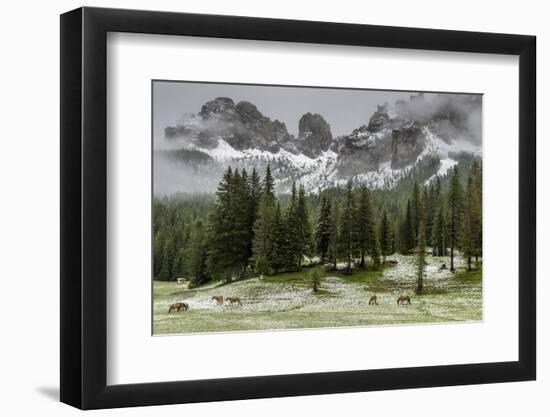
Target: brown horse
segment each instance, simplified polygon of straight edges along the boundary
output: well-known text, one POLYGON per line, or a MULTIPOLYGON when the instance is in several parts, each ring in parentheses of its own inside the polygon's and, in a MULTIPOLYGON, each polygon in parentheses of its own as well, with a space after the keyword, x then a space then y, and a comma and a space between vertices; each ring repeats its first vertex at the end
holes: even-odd
POLYGON ((217 305, 222 305, 224 301, 224 297, 221 295, 214 295, 216 296, 212 296, 211 300, 215 300, 217 305))
POLYGON ((371 305, 378 305, 377 301, 377 297, 376 295, 372 295, 374 296, 370 297, 368 304, 371 305))
POLYGON ((237 304, 242 305, 240 298, 238 297, 232 296, 234 297, 226 297, 225 301, 230 303, 230 305, 237 304))
POLYGON ((188 310, 189 306, 187 303, 183 302, 179 302, 177 303, 171 304, 169 308, 168 313, 169 314, 172 312, 178 312, 183 309, 184 310, 188 310))
POLYGON ((406 302, 407 304, 411 304, 411 301, 410 296, 406 295, 401 295, 401 296, 397 298, 397 304, 404 304, 406 302))

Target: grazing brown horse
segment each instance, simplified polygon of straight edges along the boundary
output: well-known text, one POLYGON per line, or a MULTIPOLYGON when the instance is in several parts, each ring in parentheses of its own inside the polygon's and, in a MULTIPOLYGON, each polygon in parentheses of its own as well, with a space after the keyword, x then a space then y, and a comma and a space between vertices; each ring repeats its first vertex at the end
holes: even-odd
POLYGON ((410 296, 406 295, 401 295, 401 296, 397 298, 397 304, 404 304, 406 302, 407 304, 411 304, 411 301, 410 296))
POLYGON ((183 309, 184 310, 188 310, 189 306, 187 303, 182 302, 178 302, 178 303, 171 304, 169 308, 168 313, 169 314, 172 312, 178 312, 183 309))
POLYGON ((368 304, 371 305, 378 305, 377 301, 377 297, 376 295, 372 295, 374 296, 370 297, 368 304))
POLYGON ((230 305, 235 304, 237 304, 242 305, 241 301, 239 297, 234 297, 234 296, 232 297, 226 297, 225 301, 230 303, 230 305))
POLYGON ((216 296, 212 296, 211 300, 215 300, 217 305, 222 305, 224 301, 224 297, 221 295, 214 295, 216 296))

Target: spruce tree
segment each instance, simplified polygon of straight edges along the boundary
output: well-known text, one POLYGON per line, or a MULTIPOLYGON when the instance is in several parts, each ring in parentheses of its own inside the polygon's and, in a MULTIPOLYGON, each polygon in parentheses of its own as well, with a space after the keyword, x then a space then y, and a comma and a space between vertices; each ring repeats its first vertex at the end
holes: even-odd
POLYGON ((156 280, 159 276, 160 271, 163 259, 165 239, 163 231, 158 225, 157 227, 157 231, 155 236, 153 252, 153 275, 156 280))
POLYGON ((413 217, 411 207, 411 203, 409 199, 407 202, 404 218, 400 228, 400 245, 401 243, 400 252, 403 254, 408 254, 415 246, 415 238, 413 224, 413 217))
POLYGON ((298 195, 297 208, 296 217, 297 215, 298 237, 299 246, 298 257, 298 268, 300 268, 302 259, 306 256, 312 256, 314 244, 313 241, 313 232, 307 199, 305 192, 304 186, 300 184, 298 195))
POLYGON ((360 264, 361 268, 365 268, 365 255, 370 254, 373 258, 373 262, 376 254, 375 242, 376 238, 375 224, 373 216, 368 188, 365 186, 361 186, 359 192, 359 202, 357 206, 356 221, 355 225, 357 229, 356 233, 357 237, 357 245, 360 256, 360 264))
POLYGON ((327 253, 328 259, 333 265, 333 267, 336 271, 339 251, 340 246, 339 245, 340 234, 339 229, 340 216, 340 212, 338 202, 334 201, 331 206, 330 232, 330 236, 327 253))
POLYGON ((263 189, 263 193, 275 199, 274 180, 271 173, 270 163, 269 165, 268 163, 266 170, 265 176, 262 185, 263 189))
POLYGON ((288 235, 288 239, 289 243, 288 248, 288 268, 291 270, 295 270, 299 268, 301 248, 302 247, 301 240, 301 228, 299 224, 298 193, 295 182, 293 182, 292 187, 290 202, 286 215, 286 227, 288 235))
POLYGON ((175 259, 175 252, 172 238, 167 238, 164 245, 163 252, 163 256, 159 273, 159 279, 165 281, 171 280, 174 276, 173 275, 173 267, 175 259))
POLYGON ((425 257, 426 243, 425 236, 425 232, 422 215, 419 220, 419 229, 418 244, 416 249, 416 253, 415 262, 417 270, 417 282, 416 291, 423 291, 423 284, 425 273, 425 268, 426 264, 425 257))
POLYGON ((343 256, 347 264, 347 272, 351 274, 352 270, 351 265, 357 251, 357 237, 355 224, 356 220, 355 216, 356 212, 355 202, 352 187, 352 181, 349 180, 346 187, 345 195, 341 213, 340 227, 340 245, 343 256))
POLYGON ((454 270, 454 251, 459 243, 459 234, 462 212, 462 204, 463 192, 459 177, 458 166, 454 165, 450 183, 448 197, 449 223, 449 245, 451 253, 450 254, 450 269, 452 273, 454 270))
POLYGON ((382 216, 381 224, 380 229, 380 245, 381 253, 383 257, 383 263, 386 264, 386 256, 393 254, 393 227, 389 218, 388 217, 386 210, 384 210, 382 216))
POLYGON ((249 222, 248 199, 246 180, 238 171, 233 172, 230 166, 225 173, 220 183, 216 194, 217 198, 209 220, 209 232, 210 240, 208 258, 207 262, 209 273, 212 277, 218 278, 228 281, 235 275, 243 276, 245 272, 248 261, 249 233, 248 222, 249 222))
POLYGON ((289 246, 287 234, 286 225, 279 202, 277 202, 273 221, 272 241, 271 260, 271 266, 275 273, 285 270, 288 266, 288 252, 289 246))
POLYGON ((419 233, 420 221, 422 213, 421 202, 421 196, 419 187, 417 182, 415 181, 413 186, 413 190, 411 198, 411 219, 414 236, 415 246, 417 241, 419 233))
POLYGON ((241 175, 236 171, 230 188, 231 196, 231 200, 230 211, 233 225, 230 238, 232 243, 232 249, 233 259, 236 270, 240 277, 244 277, 249 258, 249 249, 251 245, 251 237, 249 227, 250 218, 249 217, 249 196, 247 186, 247 174, 244 169, 241 175))
POLYGON ((440 204, 435 216, 432 231, 432 235, 431 240, 433 247, 433 252, 434 256, 445 256, 446 252, 446 240, 445 238, 447 234, 446 225, 446 218, 444 209, 442 204, 440 204))
POLYGON ((472 270, 472 257, 479 253, 479 249, 477 246, 481 227, 479 211, 481 210, 478 201, 478 197, 473 175, 469 175, 464 196, 464 202, 460 240, 460 244, 463 255, 466 259, 468 272, 472 270))
POLYGON ((331 235, 331 205, 329 200, 327 196, 323 195, 321 199, 321 207, 317 223, 315 234, 317 249, 320 255, 321 263, 324 264, 327 256, 331 235))
POLYGON ((254 234, 254 225, 257 219, 259 206, 262 193, 262 187, 260 178, 255 168, 254 167, 248 181, 247 187, 248 207, 248 218, 247 225, 248 233, 247 240, 248 238, 247 258, 252 258, 252 245, 254 234))
POLYGON ((252 247, 253 255, 253 262, 255 266, 255 270, 260 274, 267 274, 271 272, 272 267, 273 231, 276 199, 273 190, 273 180, 271 176, 269 164, 268 165, 262 186, 263 190, 259 205, 257 219, 254 226, 254 239, 252 247))
POLYGON ((477 236, 475 240, 475 248, 474 255, 477 264, 479 256, 482 256, 482 168, 481 161, 474 160, 471 170, 474 186, 474 191, 475 217, 477 225, 477 236))
POLYGON ((203 284, 209 280, 206 263, 208 254, 207 249, 207 242, 205 226, 201 220, 197 220, 193 225, 191 231, 191 241, 194 243, 188 247, 186 253, 186 261, 191 278, 191 282, 196 285, 203 284))

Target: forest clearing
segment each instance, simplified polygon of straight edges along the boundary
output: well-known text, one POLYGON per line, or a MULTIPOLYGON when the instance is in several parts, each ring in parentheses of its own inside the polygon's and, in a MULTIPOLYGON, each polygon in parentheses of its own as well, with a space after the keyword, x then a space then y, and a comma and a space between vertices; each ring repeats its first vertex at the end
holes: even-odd
POLYGON ((440 270, 441 265, 448 262, 449 257, 426 256, 426 275, 423 292, 415 293, 417 277, 413 256, 395 255, 390 257, 380 271, 356 271, 352 276, 336 272, 326 272, 319 266, 297 272, 266 276, 261 280, 258 276, 226 284, 221 281, 211 282, 193 289, 188 289, 188 284, 179 284, 175 282, 153 281, 153 334, 164 334, 317 328, 378 325, 476 321, 482 321, 482 277, 481 268, 467 271, 462 257, 456 257, 456 272, 452 273, 447 269, 440 270), (242 305, 218 304, 211 298, 218 295, 240 297, 242 305), (184 301, 189 305, 189 310, 168 314, 169 307, 172 303, 184 301), (309 279, 314 269, 320 276, 319 289, 314 293, 309 279), (397 305, 397 298, 404 293, 411 297, 411 304, 397 305), (371 295, 376 295, 378 305, 368 305, 371 295))

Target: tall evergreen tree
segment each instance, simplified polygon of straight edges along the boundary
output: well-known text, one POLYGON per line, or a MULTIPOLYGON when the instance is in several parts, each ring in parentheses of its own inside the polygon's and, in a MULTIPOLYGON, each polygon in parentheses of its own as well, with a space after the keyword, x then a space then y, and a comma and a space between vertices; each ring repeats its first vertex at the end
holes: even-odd
POLYGON ((283 216, 280 204, 277 201, 273 222, 271 260, 271 266, 275 273, 282 271, 288 268, 289 246, 285 220, 283 216))
POLYGON ((411 199, 411 219, 414 236, 415 246, 417 241, 419 233, 420 221, 422 213, 421 202, 421 195, 418 183, 415 180, 413 188, 411 199))
POLYGON ((209 234, 210 238, 208 258, 207 262, 209 273, 212 277, 220 278, 229 281, 236 274, 242 276, 245 272, 248 260, 249 234, 248 228, 249 214, 245 179, 237 171, 233 172, 230 166, 225 173, 220 183, 216 194, 217 198, 209 220, 209 234))
POLYGON ((351 274, 352 268, 352 262, 357 252, 357 237, 355 224, 356 220, 355 216, 356 212, 355 202, 352 187, 352 182, 350 179, 347 184, 341 213, 340 228, 340 245, 343 256, 347 264, 347 272, 351 274))
POLYGON ((357 239, 357 246, 360 256, 360 264, 361 268, 365 268, 365 256, 370 253, 374 263, 378 263, 380 261, 375 260, 377 252, 376 243, 377 238, 374 218, 371 205, 369 192, 367 186, 361 186, 359 192, 359 202, 357 206, 356 221, 356 225, 357 229, 356 233, 357 239))
POLYGON ((330 232, 330 236, 327 253, 328 259, 332 263, 335 270, 337 269, 337 263, 340 246, 339 245, 340 234, 339 229, 340 216, 340 212, 338 202, 334 201, 331 206, 330 232))
POLYGON ((415 246, 415 238, 413 224, 413 217, 411 207, 411 203, 409 199, 407 202, 405 213, 400 229, 400 252, 403 254, 408 254, 415 246))
POLYGON ((462 187, 460 183, 458 167, 456 164, 453 168, 449 189, 448 196, 449 224, 449 236, 450 258, 450 269, 453 273, 454 269, 454 251, 459 243, 459 233, 462 211, 462 202, 463 194, 462 187))
POLYGON ((480 256, 482 256, 482 187, 482 166, 480 161, 475 160, 472 165, 471 173, 473 178, 474 187, 475 205, 475 216, 477 224, 477 236, 475 240, 475 251, 474 255, 477 263, 480 256))
POLYGON ((163 254, 161 265, 159 273, 159 279, 165 281, 171 280, 174 278, 173 273, 173 267, 175 259, 175 251, 172 238, 167 238, 164 243, 163 254))
POLYGON ((297 254, 298 256, 298 268, 300 268, 302 259, 306 256, 312 256, 314 246, 313 237, 313 232, 311 218, 309 212, 309 208, 304 186, 301 184, 299 188, 297 205, 296 210, 298 233, 299 250, 297 254))
POLYGON ((248 218, 247 225, 248 233, 247 240, 248 238, 247 258, 251 258, 253 254, 252 246, 254 235, 254 225, 258 216, 258 211, 262 194, 262 186, 260 178, 255 168, 254 167, 248 181, 247 185, 248 203, 248 218))
POLYGON ((197 220, 193 225, 191 231, 191 237, 193 244, 188 246, 186 253, 186 257, 189 273, 191 276, 191 282, 196 285, 202 284, 208 281, 209 279, 207 272, 207 258, 208 254, 207 247, 206 228, 201 220, 197 220))
POLYGON ((323 194, 321 201, 321 207, 317 223, 315 234, 317 249, 319 251, 321 259, 321 263, 324 264, 327 256, 331 235, 331 204, 327 196, 323 194))
POLYGON ((253 261, 257 272, 261 274, 266 274, 271 272, 272 267, 273 231, 276 199, 273 190, 273 180, 271 176, 269 164, 263 182, 263 191, 259 206, 257 218, 254 227, 253 256, 253 261))
POLYGON ((445 212, 442 204, 440 204, 435 216, 432 231, 432 235, 431 240, 433 247, 433 252, 434 256, 446 256, 446 237, 447 233, 445 212))
POLYGON ((460 240, 460 244, 463 256, 466 258, 468 271, 471 271, 472 267, 472 257, 479 253, 479 249, 477 247, 481 226, 479 213, 480 209, 476 188, 473 175, 469 175, 464 196, 464 202, 460 240))
POLYGON ((263 186, 263 192, 269 196, 275 198, 274 181, 271 171, 270 164, 267 165, 267 166, 265 175, 262 186, 263 186))
POLYGON ((289 243, 288 248, 288 268, 291 270, 295 270, 299 268, 302 245, 301 240, 301 227, 299 224, 298 193, 296 184, 294 181, 292 185, 290 203, 286 215, 286 228, 288 235, 288 239, 289 243))
POLYGON ((384 210, 382 216, 381 224, 380 229, 380 245, 381 253, 383 257, 383 263, 386 264, 386 257, 394 253, 393 240, 393 226, 390 219, 388 217, 387 212, 388 211, 384 210))
POLYGON ((425 273, 425 269, 426 263, 425 258, 426 244, 425 235, 425 231, 423 223, 423 218, 422 214, 419 220, 420 222, 418 241, 416 249, 415 263, 417 270, 417 282, 416 291, 423 291, 423 284, 425 273))

